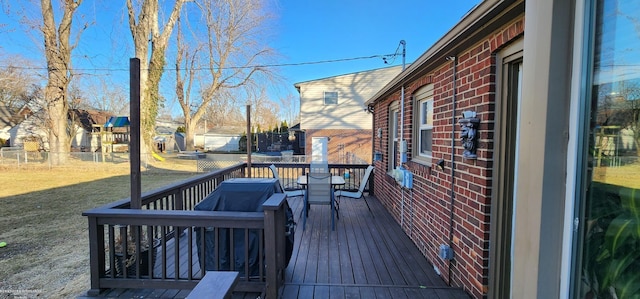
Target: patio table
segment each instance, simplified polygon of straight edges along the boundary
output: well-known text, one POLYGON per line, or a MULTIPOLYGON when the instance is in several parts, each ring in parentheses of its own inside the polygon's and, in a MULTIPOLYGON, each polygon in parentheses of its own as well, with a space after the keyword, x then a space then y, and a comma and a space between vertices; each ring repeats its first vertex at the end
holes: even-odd
MULTIPOLYGON (((343 177, 341 176, 333 176, 332 175, 331 180, 332 187, 334 187, 345 184, 345 181, 343 177)), ((305 175, 301 175, 303 176, 299 176, 297 180, 297 183, 303 186, 306 186, 307 184, 307 176, 305 175)))

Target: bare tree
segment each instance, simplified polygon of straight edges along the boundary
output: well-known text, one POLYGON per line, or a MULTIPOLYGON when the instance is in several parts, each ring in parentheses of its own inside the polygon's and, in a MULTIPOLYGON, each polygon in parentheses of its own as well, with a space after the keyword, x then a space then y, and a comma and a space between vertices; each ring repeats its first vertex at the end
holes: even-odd
POLYGON ((127 115, 129 111, 129 99, 127 90, 118 84, 111 84, 101 79, 100 80, 89 86, 89 88, 96 91, 91 98, 87 99, 90 105, 94 108, 102 111, 106 111, 114 114, 115 115, 127 115))
POLYGON ((40 89, 37 78, 25 70, 24 66, 31 64, 20 57, 10 57, 2 60, 2 64, 7 65, 0 70, 0 104, 6 106, 13 112, 15 112, 28 104, 33 99, 33 95, 40 89))
POLYGON ((249 102, 242 99, 247 98, 243 90, 225 90, 215 95, 214 99, 210 103, 207 108, 207 113, 203 116, 208 120, 213 120, 213 122, 221 125, 241 126, 246 125, 246 119, 245 115, 246 111, 245 102, 249 102))
POLYGON ((176 96, 183 113, 186 132, 192 132, 191 135, 187 133, 186 144, 188 150, 193 150, 193 138, 194 124, 192 121, 192 108, 197 108, 198 104, 192 102, 191 93, 196 73, 195 64, 197 61, 199 48, 191 49, 187 44, 183 43, 184 36, 181 27, 181 23, 178 21, 176 39, 176 44, 177 52, 175 65, 176 81, 176 96), (184 74, 182 74, 182 69, 186 70, 184 74))
MULTIPOLYGON (((184 114, 186 131, 186 144, 193 147, 194 129, 203 117, 212 118, 217 116, 208 114, 223 110, 218 108, 232 106, 237 101, 231 96, 238 94, 236 90, 246 88, 254 83, 258 74, 269 75, 268 71, 256 65, 274 53, 264 44, 260 43, 265 40, 259 35, 269 17, 262 8, 261 1, 249 0, 205 0, 198 3, 203 20, 204 50, 202 54, 207 63, 206 68, 209 74, 200 76, 199 94, 200 98, 196 101, 188 102, 186 97, 178 98, 184 114)), ((216 119, 224 119, 229 114, 225 114, 216 119)))
POLYGON ((298 99, 291 94, 289 94, 285 97, 280 99, 280 104, 284 109, 283 113, 285 118, 290 126, 298 122, 299 122, 299 108, 298 110, 299 103, 298 99))
POLYGON ((68 147, 71 148, 73 144, 73 141, 82 128, 82 117, 81 108, 88 108, 80 89, 72 85, 68 93, 69 99, 68 104, 67 129, 68 134, 70 138, 68 140, 68 147))
POLYGON ((73 17, 82 0, 64 0, 61 6, 62 12, 62 18, 57 27, 54 17, 54 12, 51 0, 41 0, 41 8, 43 23, 41 28, 44 38, 44 51, 48 70, 46 87, 44 93, 46 104, 46 125, 49 129, 49 144, 52 162, 57 165, 66 162, 69 150, 69 137, 67 129, 68 101, 67 97, 68 87, 73 75, 71 65, 71 53, 77 44, 70 41, 73 17))
POLYGON ((253 123, 263 129, 272 128, 276 124, 280 122, 278 117, 279 111, 279 105, 268 98, 266 91, 264 87, 260 87, 259 89, 253 92, 248 93, 248 102, 251 103, 252 109, 251 114, 253 123))
POLYGON ((160 8, 157 0, 142 0, 137 18, 133 0, 126 0, 129 23, 135 49, 135 57, 140 59, 141 76, 140 74, 141 106, 140 118, 141 124, 141 148, 149 152, 153 151, 152 140, 155 130, 155 122, 159 108, 159 86, 165 62, 165 53, 170 37, 183 5, 187 0, 176 0, 168 18, 161 31, 159 21, 160 8))

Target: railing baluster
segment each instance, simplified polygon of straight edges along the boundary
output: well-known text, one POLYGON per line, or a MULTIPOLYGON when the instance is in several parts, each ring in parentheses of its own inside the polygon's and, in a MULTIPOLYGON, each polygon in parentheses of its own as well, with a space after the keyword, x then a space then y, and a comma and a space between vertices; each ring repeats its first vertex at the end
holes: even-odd
MULTIPOLYGON (((259 252, 259 265, 265 265, 264 256, 265 255, 264 248, 264 230, 258 232, 259 240, 259 248, 258 246, 259 252)), ((260 281, 264 281, 265 274, 264 271, 264 267, 259 267, 259 273, 260 281)))
MULTIPOLYGON (((122 252, 123 256, 122 261, 122 265, 117 264, 116 267, 117 268, 119 265, 122 272, 124 278, 127 278, 128 274, 126 270, 126 260, 128 259, 127 254, 128 243, 127 226, 119 225, 118 226, 118 237, 120 238, 122 246, 122 252)), ((116 263, 120 263, 117 260, 116 263)))
POLYGON ((188 277, 187 275, 188 280, 193 280, 193 244, 193 236, 192 232, 193 232, 192 228, 188 228, 187 231, 187 245, 188 273, 188 277))
POLYGON ((110 276, 112 278, 114 278, 116 274, 115 261, 115 238, 114 231, 115 233, 114 226, 112 225, 108 225, 108 242, 109 254, 110 276))
POLYGON ((244 250, 244 272, 248 282, 249 279, 251 274, 249 266, 249 260, 250 262, 249 255, 249 248, 250 250, 249 241, 249 230, 247 227, 244 231, 244 245, 245 243, 244 250))
POLYGON ((180 278, 180 244, 181 234, 179 231, 175 231, 174 240, 174 279, 177 280, 180 278))
POLYGON ((161 266, 162 268, 162 279, 167 279, 167 259, 168 261, 167 252, 167 241, 166 237, 168 233, 167 231, 167 227, 166 226, 162 226, 161 246, 162 256, 161 266))
MULTIPOLYGON (((228 262, 229 266, 229 270, 235 271, 239 271, 239 269, 236 269, 235 264, 235 248, 233 240, 234 238, 235 232, 235 228, 229 228, 228 231, 228 239, 227 237, 229 252, 229 257, 228 262)), ((246 274, 248 273, 245 273, 245 277, 242 279, 246 280, 246 274)))
POLYGON ((135 258, 133 261, 135 264, 134 268, 135 270, 136 275, 135 276, 139 279, 141 275, 141 270, 140 261, 142 260, 142 256, 141 251, 142 250, 141 243, 142 238, 141 234, 141 230, 142 231, 140 226, 132 226, 131 228, 133 233, 135 249, 135 258))
POLYGON ((206 272, 205 262, 207 257, 207 254, 205 248, 205 235, 206 227, 200 227, 200 229, 198 233, 200 236, 199 251, 198 249, 199 254, 198 259, 199 257, 200 269, 200 273, 199 278, 203 278, 206 272))
POLYGON ((156 250, 154 234, 154 227, 152 226, 146 226, 146 230, 147 230, 146 234, 148 237, 149 246, 147 258, 147 272, 150 278, 153 278, 154 257, 156 254, 156 250))

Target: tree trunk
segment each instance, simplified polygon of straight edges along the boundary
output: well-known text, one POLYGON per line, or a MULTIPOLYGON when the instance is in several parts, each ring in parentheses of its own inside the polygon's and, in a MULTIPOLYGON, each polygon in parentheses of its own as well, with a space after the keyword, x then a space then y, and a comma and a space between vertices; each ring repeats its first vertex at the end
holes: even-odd
POLYGON ((158 111, 159 101, 159 84, 163 73, 165 52, 167 43, 185 0, 176 0, 174 6, 162 32, 160 31, 158 23, 159 8, 158 0, 143 0, 140 14, 136 21, 135 11, 132 0, 127 0, 127 5, 130 29, 134 42, 136 57, 140 59, 141 71, 141 84, 140 88, 141 92, 141 113, 140 117, 141 127, 141 152, 150 154, 155 151, 152 140, 155 134, 155 123, 158 111), (150 59, 149 56, 149 46, 151 46, 150 59))
MULTIPOLYGON (((48 101, 47 108, 47 125, 49 129, 49 144, 50 160, 53 165, 61 165, 67 162, 67 158, 70 151, 68 144, 70 139, 67 132, 67 121, 68 108, 65 94, 56 86, 50 83, 47 86, 45 90, 45 97, 48 101)), ((61 83, 59 85, 65 85, 67 84, 61 83)))
POLYGON ((194 122, 190 121, 185 121, 185 141, 186 149, 189 150, 194 150, 195 148, 194 144, 195 128, 192 124, 194 122))
POLYGON ((45 89, 46 113, 47 111, 46 123, 49 133, 49 146, 51 163, 58 165, 66 162, 70 151, 69 142, 69 134, 67 130, 68 118, 68 104, 67 99, 68 85, 72 78, 71 61, 71 52, 74 47, 69 42, 73 16, 77 8, 81 4, 82 0, 73 1, 69 0, 64 1, 62 18, 57 29, 55 24, 53 8, 50 0, 41 0, 41 8, 43 20, 42 30, 44 39, 45 55, 47 61, 48 75, 48 81, 45 89))

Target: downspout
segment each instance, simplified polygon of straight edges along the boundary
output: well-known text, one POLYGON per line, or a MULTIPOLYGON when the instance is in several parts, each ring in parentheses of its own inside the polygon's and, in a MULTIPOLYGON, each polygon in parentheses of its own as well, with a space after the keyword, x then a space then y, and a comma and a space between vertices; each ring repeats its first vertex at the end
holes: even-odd
MULTIPOLYGON (((404 83, 403 81, 401 88, 400 104, 401 108, 400 133, 399 151, 400 157, 400 161, 399 165, 402 167, 403 164, 407 162, 406 144, 404 138, 404 124, 405 90, 404 83)), ((404 202, 404 188, 401 184, 401 219, 400 224, 402 229, 404 229, 404 209, 405 211, 404 202)), ((405 69, 406 42, 402 39, 399 44, 403 46, 402 55, 402 71, 406 70, 405 69)))
MULTIPOLYGON (((454 184, 455 180, 455 144, 456 102, 456 94, 457 58, 454 56, 450 56, 445 59, 453 62, 453 70, 452 89, 453 93, 452 98, 452 107, 451 150, 451 179, 450 190, 451 194, 450 209, 450 221, 449 242, 449 246, 450 250, 453 250, 453 227, 454 223, 453 219, 454 215, 455 188, 454 184)), ((448 270, 448 279, 450 285, 451 283, 452 275, 452 271, 451 267, 453 257, 447 261, 449 261, 448 270)))

